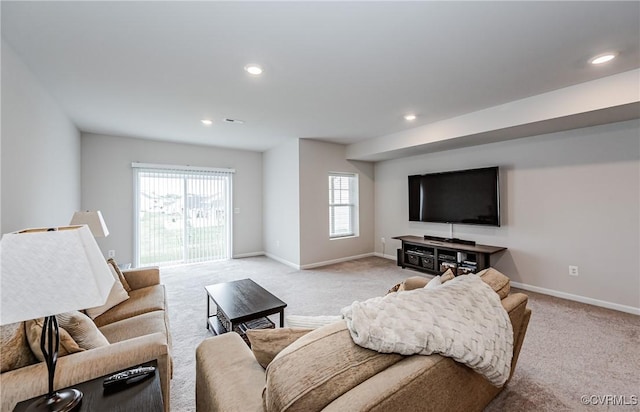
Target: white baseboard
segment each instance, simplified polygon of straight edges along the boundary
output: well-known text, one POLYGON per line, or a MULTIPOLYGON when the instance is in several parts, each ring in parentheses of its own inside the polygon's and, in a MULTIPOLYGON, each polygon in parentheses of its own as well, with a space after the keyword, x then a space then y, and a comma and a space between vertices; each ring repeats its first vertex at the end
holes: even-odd
POLYGON ((291 262, 277 256, 270 253, 265 252, 265 256, 276 261, 286 265, 295 269, 299 270, 301 269, 300 265, 291 262))
POLYGON ((374 253, 367 253, 365 254, 352 256, 320 262, 309 264, 303 265, 299 268, 304 269, 310 269, 329 265, 362 258, 369 257, 374 255, 374 253))
POLYGON ((259 252, 252 252, 248 253, 238 254, 233 255, 233 259, 247 258, 249 257, 264 256, 265 254, 264 250, 259 252))
POLYGON ((624 305, 582 296, 554 290, 531 285, 511 281, 511 286, 521 289, 570 300, 615 310, 636 315, 640 315, 640 308, 624 305))
POLYGON ((274 255, 270 253, 263 253, 268 257, 279 262, 298 270, 303 270, 316 268, 329 265, 363 258, 373 256, 378 256, 387 258, 395 260, 395 258, 389 255, 385 256, 375 253, 368 253, 359 255, 351 256, 325 261, 302 265, 295 264, 284 259, 274 255))
POLYGON ((346 257, 327 261, 319 262, 303 265, 299 265, 286 260, 270 253, 265 253, 266 256, 281 263, 291 267, 298 270, 303 270, 315 268, 325 266, 332 264, 339 263, 347 261, 354 260, 366 257, 372 256, 375 254, 370 253, 353 256, 346 257))
POLYGON ((397 261, 397 255, 387 255, 377 252, 376 251, 373 255, 377 257, 379 257, 395 261, 397 261))

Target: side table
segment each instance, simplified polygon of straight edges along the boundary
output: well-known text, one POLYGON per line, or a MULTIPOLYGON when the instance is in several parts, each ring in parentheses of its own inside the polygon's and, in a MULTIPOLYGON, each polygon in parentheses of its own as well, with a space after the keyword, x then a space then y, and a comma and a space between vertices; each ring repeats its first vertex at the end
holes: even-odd
MULTIPOLYGON (((106 412, 163 412, 164 407, 158 371, 156 370, 154 376, 116 392, 104 393, 102 384, 104 379, 111 374, 75 385, 71 387, 79 390, 84 394, 80 405, 73 412, 81 412, 97 411, 106 412)), ((27 411, 28 407, 37 398, 33 398, 17 404, 13 412, 20 412, 27 411)), ((153 361, 143 364, 143 366, 155 366, 157 369, 157 362, 153 361)), ((47 379, 43 374, 42 379, 47 379)), ((131 365, 134 367, 139 365, 131 365)))

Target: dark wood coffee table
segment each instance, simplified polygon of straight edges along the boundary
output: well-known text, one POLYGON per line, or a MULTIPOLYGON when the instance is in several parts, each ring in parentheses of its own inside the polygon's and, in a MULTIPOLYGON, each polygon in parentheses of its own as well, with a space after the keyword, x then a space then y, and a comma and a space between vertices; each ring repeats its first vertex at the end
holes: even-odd
POLYGON ((278 313, 280 314, 280 327, 284 327, 284 308, 288 305, 249 278, 240 280, 206 286, 207 298, 207 329, 211 330, 216 334, 221 334, 233 330, 234 326, 240 323, 278 313), (217 308, 216 313, 211 313, 211 301, 215 304, 217 308))

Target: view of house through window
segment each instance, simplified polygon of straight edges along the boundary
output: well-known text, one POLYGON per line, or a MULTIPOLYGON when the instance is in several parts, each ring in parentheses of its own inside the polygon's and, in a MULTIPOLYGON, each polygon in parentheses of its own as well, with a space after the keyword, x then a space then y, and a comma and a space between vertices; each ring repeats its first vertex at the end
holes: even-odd
POLYGON ((330 225, 329 230, 330 238, 337 238, 358 235, 358 178, 357 174, 337 173, 330 172, 329 175, 329 215, 330 225))
POLYGON ((232 171, 211 169, 212 170, 183 170, 146 168, 134 163, 136 190, 136 266, 157 265, 162 266, 231 258, 231 205, 232 171))

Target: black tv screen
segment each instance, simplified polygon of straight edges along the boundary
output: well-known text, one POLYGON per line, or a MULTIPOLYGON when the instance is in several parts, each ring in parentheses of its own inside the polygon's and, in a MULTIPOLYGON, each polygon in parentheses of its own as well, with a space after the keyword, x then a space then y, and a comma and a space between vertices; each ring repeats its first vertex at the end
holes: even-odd
POLYGON ((409 190, 409 221, 483 225, 500 226, 499 177, 499 167, 494 167, 418 175, 408 176, 409 190))

